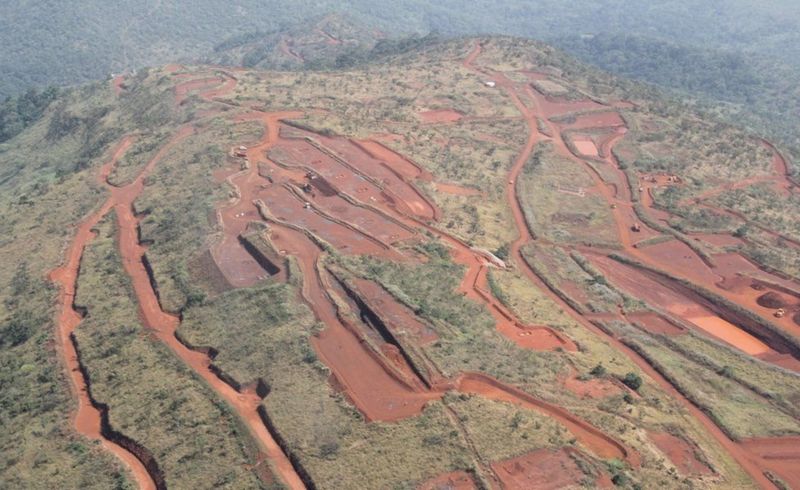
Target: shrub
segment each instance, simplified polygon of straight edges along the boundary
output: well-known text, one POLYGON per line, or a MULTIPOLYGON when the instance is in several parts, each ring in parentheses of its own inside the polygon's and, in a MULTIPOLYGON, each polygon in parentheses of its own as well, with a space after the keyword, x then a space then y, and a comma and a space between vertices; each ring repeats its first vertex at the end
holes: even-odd
POLYGON ((628 372, 622 380, 623 383, 634 391, 638 391, 642 384, 642 378, 637 374, 632 372, 628 372))
POLYGON ((601 377, 605 375, 607 371, 605 367, 600 363, 591 369, 590 374, 595 377, 601 377))

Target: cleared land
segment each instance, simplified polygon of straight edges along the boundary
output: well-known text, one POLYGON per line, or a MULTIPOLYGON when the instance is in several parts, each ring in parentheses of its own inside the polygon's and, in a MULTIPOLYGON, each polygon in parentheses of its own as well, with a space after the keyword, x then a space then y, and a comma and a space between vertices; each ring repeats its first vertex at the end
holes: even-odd
MULTIPOLYGON (((80 393, 91 385, 95 422, 104 416, 135 445, 102 431, 77 430, 126 462, 139 485, 322 488, 433 488, 438 485, 522 488, 611 485, 716 488, 767 486, 771 480, 797 484, 791 443, 798 435, 797 283, 746 252, 753 238, 792 241, 790 226, 769 227, 747 207, 679 214, 694 205, 721 207, 739 180, 794 191, 776 150, 731 128, 715 128, 630 87, 626 93, 612 79, 568 64, 539 44, 500 38, 437 43, 396 55, 390 63, 334 72, 273 72, 171 66, 96 90, 122 128, 105 135, 84 168, 43 180, 23 165, 8 179, 23 182, 7 204, 43 219, 52 240, 32 253, 61 288, 56 326, 66 340, 73 331, 85 366, 69 373, 80 393), (49 188, 76 193, 77 208, 59 209, 49 188), (665 159, 669 146, 654 135, 674 140, 677 155, 698 161, 692 166, 665 159), (144 112, 139 104, 150 96, 162 105, 144 112), (162 427, 176 437, 160 438, 152 427, 162 427), (128 294, 109 295, 113 283, 128 294), (123 120, 135 108, 137 120, 123 120)), ((8 261, 26 256, 35 230, 19 217, 5 224, 8 261)), ((2 310, 19 322, 30 316, 23 271, 6 278, 14 292, 2 310)), ((118 461, 104 457, 97 486, 123 479, 118 461)), ((67 115, 88 102, 79 99, 49 122, 68 133, 67 115)), ((24 132, 8 152, 14 158, 31 136, 24 132)), ((35 350, 24 330, 15 348, 35 350)), ((74 141, 58 150, 73 156, 82 143, 74 141)), ((30 463, 21 454, 11 458, 16 469, 30 463)), ((70 368, 70 352, 56 350, 70 368)), ((45 452, 65 445, 62 435, 45 452)), ((58 467, 75 463, 61 455, 58 467)))

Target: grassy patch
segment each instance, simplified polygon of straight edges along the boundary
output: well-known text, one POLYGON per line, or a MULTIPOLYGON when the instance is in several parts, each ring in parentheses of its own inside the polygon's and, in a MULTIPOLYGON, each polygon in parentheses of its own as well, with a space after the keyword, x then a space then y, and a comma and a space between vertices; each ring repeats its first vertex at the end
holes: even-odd
POLYGON ((550 145, 538 147, 526 164, 517 184, 518 197, 529 228, 533 234, 558 243, 574 243, 610 247, 618 246, 615 232, 616 226, 607 203, 602 197, 593 190, 594 182, 584 167, 572 159, 555 154, 550 145))
POLYGON ((229 408, 187 367, 162 344, 147 333, 137 320, 137 307, 128 278, 124 274, 114 239, 115 228, 107 217, 99 227, 99 235, 87 248, 82 262, 76 303, 87 308, 89 315, 76 331, 83 361, 91 378, 93 397, 109 406, 109 421, 114 428, 141 444, 153 454, 163 472, 168 486, 210 486, 231 488, 258 487, 259 483, 254 473, 244 468, 254 460, 246 453, 246 445, 253 444, 229 408))
POLYGON ((214 363, 243 383, 260 378, 270 386, 270 392, 264 402, 268 414, 293 455, 297 458, 319 488, 373 488, 377 483, 390 488, 404 488, 442 472, 472 468, 469 453, 460 441, 457 432, 446 416, 440 403, 433 403, 420 416, 394 423, 366 423, 361 416, 328 382, 330 372, 317 358, 309 342, 311 336, 320 328, 307 306, 298 303, 299 285, 274 284, 252 289, 231 291, 201 305, 188 308, 179 334, 193 344, 213 347, 220 352, 214 363))

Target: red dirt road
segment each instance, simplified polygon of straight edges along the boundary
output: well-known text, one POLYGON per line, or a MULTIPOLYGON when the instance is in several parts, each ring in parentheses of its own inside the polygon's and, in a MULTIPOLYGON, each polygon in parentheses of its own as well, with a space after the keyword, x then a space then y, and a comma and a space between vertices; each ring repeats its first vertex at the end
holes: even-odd
POLYGON ((473 479, 469 474, 463 471, 457 471, 440 475, 424 482, 416 488, 419 490, 477 490, 478 488, 473 479))
MULTIPOLYGON (((210 368, 210 361, 206 354, 190 350, 178 341, 174 334, 180 319, 164 312, 161 308, 143 263, 145 248, 138 242, 138 219, 133 213, 133 203, 143 189, 145 179, 168 150, 195 130, 187 124, 149 161, 134 181, 123 187, 108 186, 111 195, 101 208, 82 222, 68 250, 66 265, 52 272, 51 279, 62 286, 58 326, 66 363, 79 393, 79 416, 76 423, 78 431, 92 438, 99 438, 100 413, 88 404, 88 395, 82 375, 76 373, 77 356, 68 338, 81 319, 72 307, 78 268, 83 250, 92 236, 91 230, 112 208, 116 213, 119 229, 119 244, 124 268, 131 280, 138 302, 142 322, 183 361, 203 378, 239 415, 256 441, 262 446, 275 469, 289 487, 295 489, 305 488, 288 459, 269 433, 256 410, 260 404, 260 398, 253 393, 240 393, 220 379, 210 368)), ((138 460, 120 447, 103 438, 103 444, 128 465, 141 488, 155 488, 154 482, 138 460)), ((115 152, 112 160, 101 168, 99 178, 105 181, 116 161, 132 143, 131 137, 125 137, 115 152)))
POLYGON ((589 424, 562 408, 537 399, 522 391, 502 384, 490 377, 476 373, 467 373, 460 377, 457 384, 459 392, 474 393, 493 400, 503 401, 546 414, 556 420, 568 429, 578 441, 598 456, 605 459, 617 459, 626 461, 636 468, 640 463, 639 455, 631 451, 616 441, 589 424))
POLYGON ((744 441, 741 444, 757 455, 761 460, 762 465, 790 485, 796 485, 800 480, 800 436, 788 436, 784 437, 749 439, 744 441))
MULTIPOLYGON (((59 286, 56 324, 58 332, 58 345, 78 401, 74 424, 78 433, 88 438, 101 441, 103 447, 121 460, 130 471, 139 488, 149 490, 156 488, 156 483, 140 460, 126 449, 107 439, 101 435, 101 411, 91 402, 88 385, 81 370, 78 355, 71 336, 82 320, 82 316, 73 308, 81 259, 86 246, 95 236, 92 230, 114 205, 112 199, 108 199, 99 209, 88 216, 78 225, 76 232, 66 252, 64 264, 49 273, 50 280, 59 286)), ((109 162, 103 168, 104 172, 109 171, 130 146, 133 138, 125 138, 118 146, 109 162)))
MULTIPOLYGON (((750 476, 756 482, 763 488, 770 488, 774 486, 763 474, 764 467, 750 451, 728 438, 710 418, 687 399, 665 378, 635 352, 591 323, 547 286, 526 263, 520 251, 520 246, 533 239, 526 224, 516 192, 515 184, 518 176, 540 138, 552 138, 545 135, 540 135, 537 129, 537 109, 545 114, 554 114, 560 112, 581 110, 579 104, 572 104, 568 107, 562 104, 545 103, 539 108, 530 109, 522 103, 514 84, 501 74, 489 74, 500 88, 506 91, 526 120, 530 129, 529 139, 515 161, 510 172, 506 191, 520 237, 512 243, 509 254, 534 284, 544 291, 565 311, 583 326, 605 340, 628 357, 664 390, 680 402, 728 452, 750 476)), ((473 66, 481 52, 480 44, 476 44, 464 61, 464 66, 486 76, 487 70, 473 66)), ((630 244, 629 234, 616 212, 615 215, 624 243, 630 244)), ((593 102, 584 104, 591 108, 597 108, 597 104, 593 102)), ((600 182, 602 188, 608 188, 600 182)), ((610 195, 608 200, 614 200, 610 195)))
MULTIPOLYGON (((399 356, 383 356, 389 351, 381 347, 380 352, 367 346, 364 333, 354 319, 342 316, 331 279, 320 265, 322 251, 308 233, 325 238, 338 249, 353 248, 354 235, 341 234, 341 243, 317 221, 310 221, 286 207, 295 198, 283 191, 272 192, 279 182, 298 178, 297 170, 309 165, 327 181, 319 190, 336 191, 336 186, 352 181, 354 176, 362 178, 362 182, 379 182, 384 191, 393 192, 397 198, 392 200, 378 200, 378 194, 366 192, 361 195, 376 197, 369 204, 410 227, 424 227, 452 245, 454 260, 469 266, 461 289, 475 299, 488 305, 498 319, 498 327, 502 332, 508 324, 514 332, 503 332, 525 347, 574 350, 575 345, 548 327, 522 327, 486 290, 486 259, 459 241, 427 224, 431 214, 415 212, 414 206, 402 204, 419 199, 416 191, 401 191, 410 187, 386 163, 375 159, 375 154, 365 156, 363 149, 338 138, 320 136, 293 128, 288 132, 320 143, 281 140, 278 119, 262 119, 267 126, 264 139, 256 146, 247 150, 247 158, 258 166, 266 165, 268 180, 251 169, 233 180, 241 198, 222 212, 226 233, 237 233, 227 222, 247 214, 247 204, 254 196, 262 217, 271 223, 270 239, 280 252, 297 257, 303 276, 303 297, 326 328, 310 340, 319 357, 332 371, 338 385, 368 420, 396 420, 418 414, 428 401, 440 398, 449 386, 428 390, 420 380, 408 375, 412 370, 399 356), (262 159, 265 153, 280 167, 262 159), (267 152, 272 146, 280 152, 267 152)), ((582 443, 601 457, 627 458, 638 464, 638 456, 560 407, 554 407, 527 394, 480 375, 467 375, 457 383, 466 389, 548 414, 567 426, 582 443)), ((418 341, 425 342, 424 326, 419 326, 416 336, 418 341)), ((305 211, 316 205, 317 196, 308 195, 309 203, 305 211)), ((388 314, 397 316, 398 312, 389 308, 388 314)))

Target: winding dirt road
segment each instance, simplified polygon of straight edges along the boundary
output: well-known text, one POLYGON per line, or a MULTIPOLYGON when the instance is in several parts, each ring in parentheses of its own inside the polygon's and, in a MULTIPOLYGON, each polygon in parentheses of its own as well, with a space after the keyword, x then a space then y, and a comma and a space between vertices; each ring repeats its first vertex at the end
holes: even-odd
MULTIPOLYGON (((618 339, 601 330, 573 308, 545 283, 527 264, 520 250, 521 246, 533 240, 524 217, 517 193, 516 184, 519 175, 537 143, 543 140, 553 141, 557 144, 564 144, 561 137, 556 142, 554 137, 539 133, 536 103, 536 97, 531 97, 535 107, 530 108, 521 102, 517 86, 501 74, 490 72, 474 65, 481 52, 481 45, 477 43, 464 61, 464 66, 484 76, 490 76, 497 86, 504 90, 523 115, 530 129, 529 138, 510 170, 506 191, 520 237, 513 242, 510 248, 510 255, 534 284, 543 291, 576 321, 623 353, 629 358, 665 391, 679 401, 706 429, 711 436, 726 450, 761 488, 772 488, 776 486, 763 474, 768 468, 756 453, 751 452, 744 446, 733 441, 702 411, 684 396, 663 376, 658 372, 644 359, 618 339)), ((627 222, 618 209, 613 210, 620 237, 627 250, 634 250, 629 230, 623 223, 627 222)), ((610 204, 618 201, 602 180, 597 185, 610 204)), ((593 177, 600 178, 592 170, 593 177)), ((560 131, 553 134, 560 135, 560 131)))
MULTIPOLYGON (((186 364, 194 370, 240 417, 253 437, 263 449, 282 481, 292 489, 304 489, 305 485, 295 471, 288 459, 269 432, 258 411, 262 399, 249 390, 241 393, 226 383, 213 371, 207 354, 189 349, 174 336, 179 323, 179 318, 164 312, 161 308, 144 263, 145 247, 139 243, 138 232, 139 221, 133 212, 133 203, 143 190, 144 180, 169 150, 194 132, 192 125, 183 125, 146 165, 134 181, 123 187, 110 186, 107 179, 115 163, 132 143, 132 137, 125 137, 114 153, 113 158, 99 171, 99 180, 110 190, 110 196, 99 210, 89 216, 79 225, 77 233, 68 249, 66 264, 51 273, 50 278, 61 286, 58 326, 64 357, 79 396, 79 410, 75 425, 79 432, 89 437, 102 440, 104 445, 128 465, 141 488, 155 488, 157 484, 138 459, 119 445, 101 437, 99 431, 101 415, 88 398, 87 382, 79 372, 77 354, 69 338, 80 321, 80 315, 71 307, 78 278, 78 269, 83 250, 92 237, 91 229, 113 209, 116 215, 119 228, 119 244, 124 268, 131 280, 138 303, 142 322, 186 364)), ((220 94, 219 89, 206 92, 202 96, 211 97, 220 94)), ((185 97, 189 90, 175 94, 177 99, 185 97)), ((196 88, 209 86, 205 82, 189 86, 196 88)), ((226 92, 236 85, 225 81, 226 92)))
MULTIPOLYGON (((88 216, 78 225, 76 232, 66 251, 64 264, 49 273, 50 280, 59 286, 56 326, 59 351, 66 366, 73 389, 77 394, 78 405, 73 424, 78 433, 88 438, 101 441, 103 447, 119 458, 130 471, 139 488, 149 490, 157 488, 154 476, 150 474, 142 461, 126 448, 106 438, 102 433, 103 412, 91 398, 88 380, 81 368, 80 361, 72 335, 83 319, 82 314, 75 310, 74 303, 81 259, 87 244, 96 236, 92 230, 104 216, 110 212, 114 204, 113 200, 108 198, 99 209, 88 216)), ((111 159, 101 170, 101 174, 107 175, 116 162, 132 144, 133 138, 127 137, 122 140, 113 153, 111 159)))

